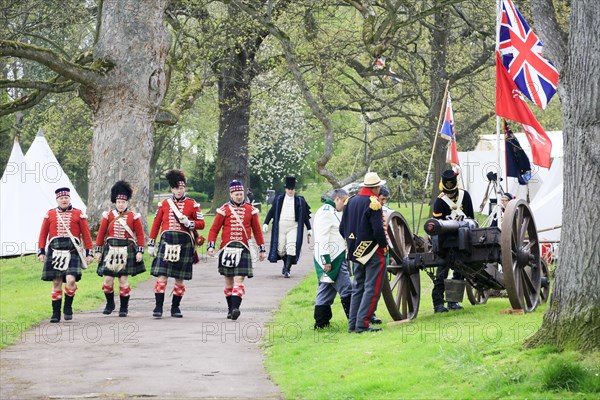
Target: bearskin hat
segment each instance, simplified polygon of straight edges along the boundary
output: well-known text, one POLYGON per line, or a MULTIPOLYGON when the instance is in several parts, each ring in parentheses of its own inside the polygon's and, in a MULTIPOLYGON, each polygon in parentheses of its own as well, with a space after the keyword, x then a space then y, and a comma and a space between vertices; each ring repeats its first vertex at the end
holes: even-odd
POLYGON ((169 184, 171 188, 176 188, 180 186, 186 186, 186 178, 184 172, 180 170, 174 169, 169 171, 168 171, 165 176, 165 177, 169 184))
POLYGON ((119 199, 128 201, 131 198, 133 191, 129 183, 122 180, 115 183, 111 189, 111 202, 116 204, 116 200, 119 199))

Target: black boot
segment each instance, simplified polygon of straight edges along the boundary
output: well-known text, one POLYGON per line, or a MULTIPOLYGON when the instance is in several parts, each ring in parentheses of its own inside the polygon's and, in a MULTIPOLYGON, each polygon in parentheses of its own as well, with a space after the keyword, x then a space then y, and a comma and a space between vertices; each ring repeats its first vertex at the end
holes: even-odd
POLYGON ((64 308, 63 307, 64 319, 67 320, 72 320, 73 314, 72 308, 72 304, 75 296, 71 296, 65 295, 64 308))
POLYGON ((157 318, 161 318, 163 313, 163 307, 165 294, 163 293, 155 293, 155 300, 156 304, 154 309, 153 312, 153 317, 157 318))
POLYGON ((242 302, 242 298, 238 296, 232 296, 231 299, 232 308, 231 311, 231 319, 233 320, 237 320, 241 313, 239 309, 242 302))
POLYGON ((314 312, 314 318, 315 320, 314 329, 322 329, 330 326, 330 320, 332 316, 331 305, 316 305, 314 312))
POLYGON ((105 293, 106 300, 107 300, 105 308, 103 311, 103 314, 108 315, 109 315, 114 311, 115 307, 114 297, 114 293, 105 293))
POLYGON ((130 297, 129 295, 127 296, 120 296, 120 304, 119 317, 127 317, 128 313, 128 305, 130 297))
POLYGON ((53 312, 50 321, 52 323, 56 323, 60 322, 61 316, 61 307, 62 299, 57 299, 59 300, 52 300, 52 308, 53 312))
POLYGON ((232 296, 226 296, 227 306, 228 304, 228 310, 227 319, 231 319, 232 317, 232 296))
POLYGON ((284 272, 284 277, 286 278, 290 278, 291 268, 293 258, 295 258, 295 256, 291 256, 287 255, 285 259, 284 272))
POLYGON ((182 314, 179 307, 182 299, 182 296, 173 295, 171 309, 171 316, 177 318, 182 318, 182 314))
POLYGON ((345 297, 341 297, 340 300, 342 304, 344 311, 348 319, 349 319, 350 306, 351 300, 351 295, 349 295, 345 297))

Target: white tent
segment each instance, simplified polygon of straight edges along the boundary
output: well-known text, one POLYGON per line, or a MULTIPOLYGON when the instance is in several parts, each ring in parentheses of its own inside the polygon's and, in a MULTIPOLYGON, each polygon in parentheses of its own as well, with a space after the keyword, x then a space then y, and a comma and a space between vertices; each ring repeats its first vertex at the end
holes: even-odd
POLYGON ((539 232, 539 237, 540 241, 560 241, 561 228, 547 230, 562 224, 563 185, 563 157, 558 157, 553 160, 548 176, 542 187, 535 198, 530 205, 535 219, 536 227, 539 232))
MULTIPOLYGON (((532 164, 532 178, 527 185, 519 185, 517 178, 505 177, 505 169, 504 140, 500 140, 500 152, 498 156, 496 135, 482 135, 475 151, 467 152, 459 152, 461 172, 458 183, 470 192, 475 211, 478 212, 488 190, 492 199, 497 196, 488 185, 487 172, 497 173, 499 183, 504 191, 508 191, 517 198, 528 200, 534 216, 538 230, 545 230, 562 224, 563 177, 563 143, 561 131, 547 132, 553 143, 551 155, 553 159, 550 169, 541 168, 532 164)), ((560 241, 560 229, 553 230, 540 232, 539 236, 541 241, 560 241)), ((528 141, 522 132, 515 134, 528 157, 532 159, 531 149, 528 141)), ((486 215, 489 210, 489 199, 482 211, 486 215)))
POLYGON ((68 176, 64 171, 50 148, 41 128, 40 128, 33 142, 25 155, 25 160, 29 171, 34 171, 37 183, 38 182, 50 208, 55 207, 56 203, 54 193, 57 188, 64 187, 68 187, 71 191, 71 202, 74 207, 86 211, 86 206, 75 189, 68 176))
MULTIPOLYGON (((481 205, 488 193, 490 198, 496 198, 493 185, 489 183, 487 176, 489 172, 496 174, 497 178, 497 184, 502 186, 502 189, 511 193, 517 198, 528 199, 531 201, 535 198, 538 192, 543 185, 549 170, 533 166, 532 177, 528 185, 519 185, 518 180, 511 177, 505 178, 504 165, 498 165, 498 156, 496 151, 472 151, 470 152, 459 152, 459 156, 461 171, 459 178, 459 184, 463 187, 470 193, 473 203, 474 208, 476 212, 481 210, 486 215, 488 211, 489 198, 482 210, 481 205)), ((501 152, 500 159, 504 161, 504 152, 501 152)), ((531 158, 531 153, 527 155, 531 158)))
POLYGON ((49 207, 42 192, 41 187, 36 181, 35 173, 28 168, 20 146, 17 140, 15 139, 10 157, 0 183, 0 257, 33 253, 37 252, 37 245, 39 233, 43 218, 49 207))

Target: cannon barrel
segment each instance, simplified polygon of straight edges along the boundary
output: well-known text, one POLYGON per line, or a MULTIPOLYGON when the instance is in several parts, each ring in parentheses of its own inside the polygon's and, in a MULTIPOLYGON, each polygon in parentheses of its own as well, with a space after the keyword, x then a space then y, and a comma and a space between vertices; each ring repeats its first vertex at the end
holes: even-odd
POLYGON ((425 232, 429 235, 436 235, 448 233, 457 232, 461 227, 465 227, 471 229, 477 228, 478 226, 477 222, 470 219, 466 219, 462 221, 450 220, 440 220, 431 218, 425 222, 424 227, 425 232))

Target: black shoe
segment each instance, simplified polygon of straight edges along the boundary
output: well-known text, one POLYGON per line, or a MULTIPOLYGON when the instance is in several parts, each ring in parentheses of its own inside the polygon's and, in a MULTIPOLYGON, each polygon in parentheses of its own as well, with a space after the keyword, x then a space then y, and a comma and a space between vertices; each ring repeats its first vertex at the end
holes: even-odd
POLYGON ((360 329, 354 331, 359 334, 366 332, 378 332, 383 330, 381 328, 373 327, 369 327, 365 329, 360 329))
POLYGON ((103 312, 104 315, 109 315, 114 311, 115 307, 114 297, 114 293, 105 293, 105 295, 107 302, 103 312))
POLYGON ((287 270, 284 274, 285 279, 286 278, 290 278, 291 276, 289 272, 287 270))
POLYGON ((156 305, 153 311, 153 317, 157 318, 161 318, 163 313, 163 306, 165 294, 163 293, 155 293, 155 297, 156 305))
POLYGON ((455 302, 448 302, 448 306, 447 308, 451 310, 460 310, 464 309, 459 303, 455 302))
POLYGON ((173 295, 172 301, 171 312, 171 316, 177 318, 182 318, 182 314, 179 307, 181 302, 182 296, 173 295))
POLYGON ((182 318, 183 316, 181 312, 179 307, 171 307, 171 316, 177 318, 182 318))
POLYGON ((226 296, 226 301, 228 305, 228 308, 227 319, 232 319, 232 299, 231 301, 232 296, 226 296))
POLYGON ((378 317, 373 314, 370 319, 370 324, 374 324, 378 325, 382 324, 382 320, 378 318, 378 317))
POLYGON ((53 312, 50 321, 52 323, 56 323, 60 322, 61 316, 61 306, 62 300, 60 299, 58 300, 52 300, 52 306, 53 312))
POLYGON ((66 320, 72 320, 73 316, 72 305, 74 298, 74 296, 70 296, 66 295, 65 298, 63 310, 64 318, 66 320))
POLYGON ((434 306, 434 313, 441 313, 448 312, 448 309, 442 304, 434 306))
POLYGON ((231 315, 231 319, 236 321, 241 314, 240 307, 242 302, 242 298, 238 296, 232 296, 231 299, 232 306, 231 315))
POLYGON ((119 317, 127 317, 128 313, 128 305, 130 297, 131 296, 120 296, 120 304, 119 317))

